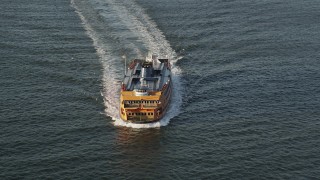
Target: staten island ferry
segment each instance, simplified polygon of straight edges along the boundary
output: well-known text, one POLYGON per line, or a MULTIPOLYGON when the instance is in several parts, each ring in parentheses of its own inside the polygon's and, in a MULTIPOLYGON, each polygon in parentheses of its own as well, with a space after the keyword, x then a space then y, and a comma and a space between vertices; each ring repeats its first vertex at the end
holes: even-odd
POLYGON ((172 91, 171 72, 170 63, 168 59, 159 59, 157 55, 153 55, 150 57, 148 57, 144 60, 140 59, 136 59, 132 60, 125 73, 124 79, 121 86, 120 103, 120 115, 121 119, 127 122, 136 123, 148 123, 160 120, 165 114, 168 108, 170 101, 172 91))

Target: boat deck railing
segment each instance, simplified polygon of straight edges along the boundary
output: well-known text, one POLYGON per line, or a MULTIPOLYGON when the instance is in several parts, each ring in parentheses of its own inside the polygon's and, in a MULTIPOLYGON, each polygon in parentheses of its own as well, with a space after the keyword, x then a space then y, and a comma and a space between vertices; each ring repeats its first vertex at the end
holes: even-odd
POLYGON ((152 104, 126 104, 125 103, 124 108, 140 108, 138 107, 143 108, 141 107, 146 108, 155 108, 159 106, 158 104, 150 105, 152 104))

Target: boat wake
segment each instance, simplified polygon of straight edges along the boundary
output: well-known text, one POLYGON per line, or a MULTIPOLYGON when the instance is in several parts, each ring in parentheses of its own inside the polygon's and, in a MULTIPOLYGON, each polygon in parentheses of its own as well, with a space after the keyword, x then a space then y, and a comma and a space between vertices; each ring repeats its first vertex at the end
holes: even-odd
POLYGON ((180 112, 180 107, 182 103, 182 85, 180 77, 181 71, 176 62, 182 57, 177 57, 176 53, 171 47, 162 32, 158 29, 156 24, 149 17, 140 6, 133 1, 127 1, 119 2, 115 0, 93 0, 89 2, 84 0, 71 0, 71 4, 80 18, 88 36, 92 39, 93 43, 102 65, 103 69, 103 75, 102 79, 103 85, 103 90, 100 94, 104 97, 105 113, 113 119, 116 126, 123 126, 135 128, 153 128, 167 125, 173 117, 177 116, 180 112), (173 94, 169 108, 165 116, 158 122, 143 124, 137 124, 125 122, 119 118, 119 108, 120 84, 116 82, 122 81, 124 69, 124 59, 120 58, 125 55, 128 59, 139 58, 144 58, 149 52, 156 53, 161 58, 166 58, 171 59, 173 88, 173 94))

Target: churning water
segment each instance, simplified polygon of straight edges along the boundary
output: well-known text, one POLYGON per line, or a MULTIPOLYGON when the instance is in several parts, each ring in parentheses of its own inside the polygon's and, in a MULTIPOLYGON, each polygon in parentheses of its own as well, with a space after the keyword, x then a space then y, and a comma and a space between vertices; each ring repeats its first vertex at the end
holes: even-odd
POLYGON ((289 1, 271 0, 267 1, 205 0, 194 1, 144 0, 85 0, 57 1, 45 0, 13 1, 3 0, 1 4, 0 49, 0 155, 0 179, 90 179, 94 178, 119 179, 315 179, 320 177, 319 165, 320 161, 320 70, 320 33, 319 14, 320 5, 319 1, 289 1), (171 59, 174 85, 174 93, 169 111, 164 119, 157 123, 138 125, 122 122, 118 115, 120 81, 123 77, 125 57, 129 60, 135 58, 144 58, 150 51, 171 59))

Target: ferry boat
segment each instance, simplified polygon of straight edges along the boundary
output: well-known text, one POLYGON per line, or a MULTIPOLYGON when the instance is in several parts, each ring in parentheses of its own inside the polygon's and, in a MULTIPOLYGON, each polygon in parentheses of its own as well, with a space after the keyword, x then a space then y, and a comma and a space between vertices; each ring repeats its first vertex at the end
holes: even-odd
POLYGON ((127 122, 136 123, 148 123, 158 121, 164 116, 168 108, 170 101, 172 92, 171 71, 170 63, 168 59, 159 59, 157 55, 152 55, 151 57, 148 57, 144 60, 140 59, 136 59, 132 60, 125 73, 124 79, 121 85, 120 104, 120 115, 121 119, 127 122))

